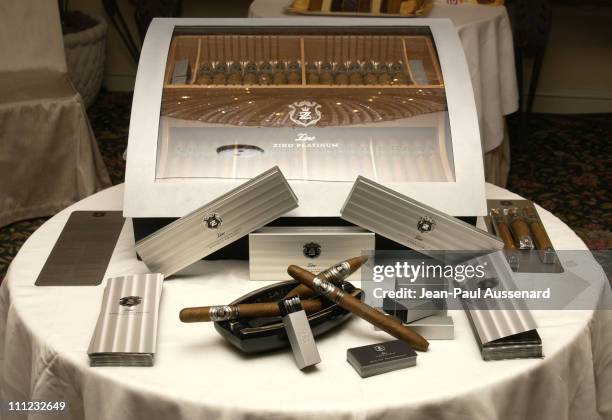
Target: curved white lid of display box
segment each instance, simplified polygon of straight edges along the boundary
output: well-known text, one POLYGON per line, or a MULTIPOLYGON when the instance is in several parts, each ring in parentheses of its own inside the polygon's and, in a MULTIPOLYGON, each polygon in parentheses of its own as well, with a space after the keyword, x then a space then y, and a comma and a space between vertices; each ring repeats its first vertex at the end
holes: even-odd
POLYGON ((454 216, 486 215, 483 161, 475 104, 464 53, 455 28, 448 19, 296 18, 289 27, 284 19, 154 19, 148 31, 140 58, 132 108, 127 159, 124 216, 142 218, 183 216, 271 167, 279 165, 299 199, 300 206, 286 215, 302 217, 336 217, 358 175, 363 175, 412 198, 454 216))

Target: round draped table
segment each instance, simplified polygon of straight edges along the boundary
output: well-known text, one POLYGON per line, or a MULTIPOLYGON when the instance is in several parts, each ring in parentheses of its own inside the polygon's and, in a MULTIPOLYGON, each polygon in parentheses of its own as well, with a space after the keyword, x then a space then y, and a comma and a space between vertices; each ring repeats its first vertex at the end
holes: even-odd
MULTIPOLYGON (((612 318, 609 311, 534 311, 546 358, 537 359, 483 362, 464 312, 450 311, 455 323, 455 340, 431 341, 430 351, 419 355, 416 367, 362 379, 346 361, 346 349, 390 339, 360 319, 352 319, 340 328, 316 340, 323 361, 309 374, 297 370, 290 350, 246 357, 225 342, 210 324, 182 324, 177 317, 182 307, 225 303, 268 282, 249 282, 246 261, 201 261, 165 281, 160 311, 157 355, 154 367, 90 367, 86 352, 100 308, 103 287, 35 287, 34 282, 72 210, 118 210, 122 208, 123 186, 116 186, 82 201, 53 217, 31 236, 14 260, 0 289, 0 363, 2 400, 67 401, 69 410, 52 418, 71 419, 270 419, 359 419, 363 418, 398 419, 592 419, 612 416, 612 318)), ((107 277, 148 271, 136 258, 131 224, 126 222, 107 271, 107 277)), ((538 209, 556 249, 586 249, 571 230, 550 213, 538 209)), ((603 299, 610 301, 610 289, 600 269, 589 281, 603 299)), ((488 198, 517 198, 514 194, 488 184, 488 198)), ((17 418, 26 418, 25 413, 10 413, 17 418)))
MULTIPOLYGON (((501 6, 468 5, 454 6, 440 0, 436 0, 427 18, 450 18, 456 27, 463 45, 471 77, 480 124, 483 152, 489 152, 499 147, 503 143, 505 136, 504 116, 517 111, 519 98, 514 60, 513 37, 509 19, 505 7, 501 6)), ((249 17, 257 18, 272 17, 293 17, 301 15, 284 13, 284 8, 290 4, 292 0, 254 0, 249 9, 249 17)))

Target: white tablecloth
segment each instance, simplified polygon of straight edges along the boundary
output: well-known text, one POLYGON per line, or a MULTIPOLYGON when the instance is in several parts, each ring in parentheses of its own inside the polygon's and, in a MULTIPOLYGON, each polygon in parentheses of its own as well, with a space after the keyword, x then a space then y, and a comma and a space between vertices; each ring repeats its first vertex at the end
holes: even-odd
MULTIPOLYGON (((505 7, 497 7, 476 5, 451 6, 437 0, 427 18, 450 18, 456 26, 463 44, 471 76, 479 119, 484 154, 500 146, 504 139, 504 116, 518 110, 518 91, 514 60, 513 39, 509 20, 505 7)), ((298 15, 284 13, 284 9, 292 0, 254 0, 249 9, 249 17, 289 17, 298 15)))
MULTIPOLYGON (((360 319, 353 319, 338 330, 316 340, 323 360, 314 372, 304 373, 296 369, 290 350, 245 358, 218 335, 211 324, 182 324, 177 317, 182 307, 225 303, 266 282, 249 282, 246 262, 201 261, 165 282, 161 306, 157 354, 154 368, 90 368, 86 351, 99 310, 103 287, 37 287, 33 284, 72 210, 122 209, 123 188, 118 186, 93 196, 56 215, 32 235, 16 257, 0 290, 0 366, 3 400, 65 400, 71 410, 51 418, 72 419, 146 420, 291 418, 296 419, 513 419, 581 419, 612 418, 612 335, 610 311, 535 311, 546 359, 483 362, 463 311, 452 312, 456 327, 456 340, 432 341, 429 352, 419 354, 417 366, 362 380, 346 361, 346 349, 390 339, 360 319)), ((135 257, 133 237, 128 223, 121 236, 106 276, 147 271, 135 257)), ((554 245, 559 249, 586 249, 576 235, 553 215, 539 209, 554 245)), ((611 292, 602 272, 589 281, 600 289, 601 299, 610 299, 611 292)), ((487 193, 490 198, 514 198, 513 194, 488 184, 487 193)))

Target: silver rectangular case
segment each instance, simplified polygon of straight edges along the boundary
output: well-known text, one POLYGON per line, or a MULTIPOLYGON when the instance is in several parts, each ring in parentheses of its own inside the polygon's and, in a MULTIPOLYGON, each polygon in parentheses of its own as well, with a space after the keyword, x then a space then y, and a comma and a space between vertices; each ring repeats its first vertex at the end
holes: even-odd
MULTIPOLYGON (((403 325, 407 326, 427 340, 447 340, 454 339, 454 322, 452 317, 445 311, 432 315, 410 322, 405 322, 398 317, 387 313, 386 315, 390 316, 403 323, 403 325)), ((381 331, 376 325, 373 330, 381 331)))
MULTIPOLYGON (((361 228, 348 226, 316 227, 302 227, 288 226, 286 227, 265 227, 249 234, 249 267, 251 280, 266 280, 277 281, 291 279, 287 272, 287 267, 292 264, 298 265, 316 274, 345 259, 361 255, 365 251, 375 250, 375 235, 361 228)), ((351 280, 361 280, 361 269, 351 275, 351 280)))
POLYGON ((98 320, 88 350, 92 366, 152 366, 156 347, 159 307, 163 286, 163 275, 157 273, 153 274, 140 274, 111 278, 107 280, 104 290, 102 303, 98 320))
MULTIPOLYGON (((405 323, 410 323, 428 317, 447 314, 447 305, 445 299, 433 299, 425 298, 421 299, 411 298, 406 299, 383 299, 383 307, 386 309, 393 309, 395 316, 405 323)), ((421 294, 422 290, 435 291, 448 290, 448 279, 443 277, 429 278, 420 277, 408 280, 406 280, 395 277, 395 290, 404 289, 413 289, 419 297, 421 294)), ((418 264, 418 259, 413 261, 418 264)))
MULTIPOLYGON (((511 338, 537 329, 537 324, 525 301, 519 298, 508 299, 502 305, 498 299, 477 299, 465 298, 462 302, 478 344, 485 360, 490 360, 506 358, 541 357, 541 341, 536 345, 532 342, 514 342, 511 338), (496 343, 501 345, 500 340, 511 340, 507 345, 495 346, 496 343)), ((515 291, 519 290, 514 281, 514 275, 507 261, 504 253, 500 251, 475 258, 473 263, 482 265, 487 267, 487 277, 495 280, 497 290, 515 291)), ((472 280, 460 285, 464 290, 473 291, 480 287, 478 282, 472 280)))
POLYGON ((454 339, 454 323, 452 317, 448 315, 433 315, 419 320, 404 324, 412 329, 428 340, 449 340, 454 339))
POLYGON ((495 250, 503 248, 503 242, 494 236, 460 220, 394 191, 366 178, 359 176, 356 181, 341 211, 341 217, 346 220, 417 251, 440 250, 458 250, 462 251, 485 250, 495 250))
POLYGON ((274 167, 269 170, 246 182, 218 198, 137 242, 136 251, 151 271, 163 273, 166 277, 174 273, 272 221, 298 206, 298 201, 296 196, 278 167, 274 167))
MULTIPOLYGON (((446 306, 444 301, 438 301, 434 299, 394 299, 389 301, 385 300, 383 302, 384 307, 394 305, 393 310, 394 315, 404 323, 408 323, 428 317, 436 315, 445 315, 447 312, 446 306)), ((431 290, 431 286, 426 288, 431 290)))

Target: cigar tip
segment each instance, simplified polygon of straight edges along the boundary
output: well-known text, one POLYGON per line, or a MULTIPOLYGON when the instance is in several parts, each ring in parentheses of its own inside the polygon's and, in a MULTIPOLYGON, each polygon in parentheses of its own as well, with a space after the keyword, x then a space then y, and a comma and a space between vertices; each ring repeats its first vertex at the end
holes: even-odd
POLYGON ((363 265, 368 259, 368 257, 366 256, 359 256, 357 257, 349 258, 349 259, 345 261, 348 262, 350 266, 356 270, 357 269, 363 265))
POLYGON ((359 265, 363 265, 364 264, 368 261, 368 257, 364 255, 357 257, 356 258, 357 262, 358 260, 359 265))
POLYGON ((187 308, 183 308, 179 313, 179 318, 183 323, 203 322, 210 321, 209 315, 207 307, 189 307, 187 308))
POLYGON ((421 336, 420 334, 416 333, 416 334, 418 337, 418 348, 414 347, 416 348, 414 349, 425 352, 428 351, 429 345, 430 344, 428 340, 421 336))
POLYGON ((179 313, 179 318, 182 322, 186 322, 186 309, 182 309, 179 313))
POLYGON ((295 265, 289 265, 287 269, 287 272, 290 274, 295 272, 301 267, 299 267, 295 265))

